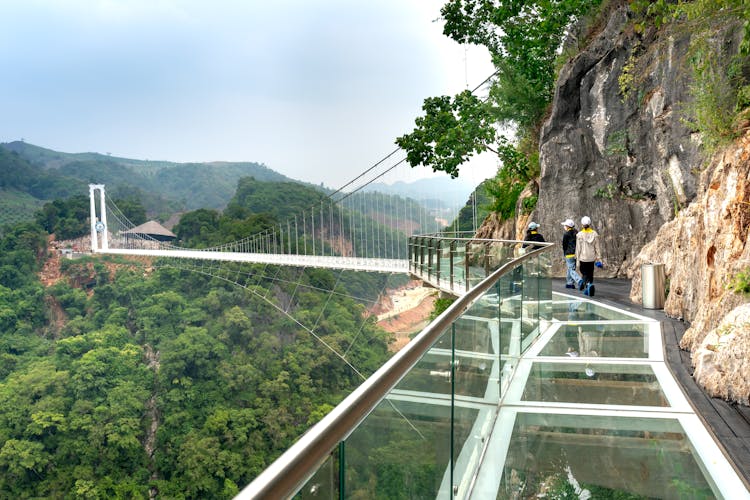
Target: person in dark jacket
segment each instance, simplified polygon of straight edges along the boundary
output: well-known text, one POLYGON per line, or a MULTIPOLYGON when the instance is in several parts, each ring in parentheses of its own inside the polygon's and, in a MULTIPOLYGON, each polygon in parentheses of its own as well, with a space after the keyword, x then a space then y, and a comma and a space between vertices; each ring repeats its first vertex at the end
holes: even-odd
POLYGON ((578 231, 575 228, 575 222, 571 219, 567 219, 562 223, 564 230, 562 241, 562 246, 564 258, 566 265, 566 288, 571 289, 575 289, 582 278, 576 270, 576 236, 578 231))
MULTIPOLYGON (((525 236, 524 241, 533 242, 545 242, 543 235, 538 232, 539 224, 535 222, 530 222, 525 236)), ((529 250, 533 250, 542 246, 540 245, 535 245, 531 243, 524 243, 522 248, 529 250)))
MULTIPOLYGON (((521 250, 521 254, 543 247, 540 245, 535 244, 535 242, 545 242, 543 235, 538 230, 540 226, 537 222, 530 222, 528 226, 521 250)), ((511 289, 512 294, 522 290, 523 274, 523 265, 516 267, 513 271, 513 277, 511 289)))

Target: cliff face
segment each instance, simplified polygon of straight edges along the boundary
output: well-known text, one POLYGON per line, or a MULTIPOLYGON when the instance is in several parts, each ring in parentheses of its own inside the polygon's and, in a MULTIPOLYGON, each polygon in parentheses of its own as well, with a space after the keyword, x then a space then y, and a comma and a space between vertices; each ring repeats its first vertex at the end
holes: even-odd
POLYGON ((750 308, 747 298, 730 290, 729 285, 736 275, 750 266, 750 247, 747 243, 750 226, 750 132, 733 146, 723 151, 701 174, 697 198, 672 221, 663 226, 654 240, 645 246, 634 261, 629 273, 633 280, 631 298, 636 302, 640 301, 640 264, 646 262, 663 262, 670 281, 669 293, 665 303, 665 312, 671 316, 683 318, 691 323, 681 342, 681 347, 692 352, 695 379, 712 395, 734 400, 747 405, 750 397, 750 308))
MULTIPOLYGON (((601 235, 605 268, 596 275, 630 277, 633 281, 631 299, 640 303, 640 265, 647 262, 664 262, 670 286, 664 312, 692 323, 681 344, 692 353, 696 379, 710 394, 747 404, 750 397, 750 308, 747 297, 729 291, 728 285, 739 271, 750 268, 750 246, 746 245, 750 220, 750 134, 710 159, 701 151, 701 136, 686 126, 686 108, 692 99, 689 90, 691 71, 686 60, 691 33, 653 29, 641 34, 634 33, 627 8, 615 11, 604 28, 583 51, 568 61, 560 71, 550 115, 542 127, 540 138, 541 175, 536 211, 529 217, 517 218, 515 237, 520 238, 529 219, 537 221, 547 241, 560 241, 562 233, 561 221, 571 216, 577 223, 583 215, 589 215, 601 235)), ((729 25, 713 42, 725 46, 738 46, 738 30, 729 25)), ((490 221, 485 234, 508 235, 509 226, 490 221)), ((552 268, 555 275, 564 276, 562 254, 552 268)))
MULTIPOLYGON (((689 72, 684 62, 689 41, 687 34, 677 35, 653 31, 638 35, 633 31, 626 8, 621 8, 611 16, 607 25, 586 49, 567 62, 560 72, 550 116, 542 128, 540 140, 541 181, 535 220, 542 224, 542 231, 549 240, 556 240, 562 233, 561 221, 571 216, 578 223, 582 215, 589 215, 602 237, 605 268, 602 275, 622 276, 642 246, 653 239, 662 225, 673 218, 677 209, 695 198, 697 182, 692 172, 701 165, 698 141, 686 127, 678 108, 688 97, 689 72)), ((555 269, 559 274, 564 267, 560 261, 555 269)))

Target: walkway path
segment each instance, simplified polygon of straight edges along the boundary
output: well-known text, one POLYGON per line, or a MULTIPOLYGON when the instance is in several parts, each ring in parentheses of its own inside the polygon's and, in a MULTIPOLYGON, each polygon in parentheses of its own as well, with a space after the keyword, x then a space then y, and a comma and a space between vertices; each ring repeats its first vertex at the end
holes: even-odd
MULTIPOLYGON (((684 322, 670 318, 661 310, 644 309, 638 304, 634 304, 629 297, 631 286, 630 280, 620 279, 596 279, 596 300, 644 316, 656 319, 661 322, 665 353, 667 364, 697 413, 704 421, 746 485, 750 490, 750 407, 730 403, 720 399, 709 397, 696 383, 692 376, 693 371, 689 353, 679 348, 679 341, 689 325, 684 322)), ((580 293, 564 288, 564 280, 554 278, 552 287, 554 291, 565 293, 580 293)))

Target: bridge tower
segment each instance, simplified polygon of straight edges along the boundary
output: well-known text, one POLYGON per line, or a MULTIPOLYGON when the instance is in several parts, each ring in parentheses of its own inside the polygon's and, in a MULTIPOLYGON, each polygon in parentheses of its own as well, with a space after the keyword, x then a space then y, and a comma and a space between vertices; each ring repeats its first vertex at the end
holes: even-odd
POLYGON ((105 199, 105 186, 102 184, 89 184, 90 196, 90 210, 91 232, 91 239, 92 253, 98 250, 98 233, 102 233, 101 246, 101 250, 108 250, 108 238, 106 214, 105 199), (100 196, 100 206, 101 220, 97 219, 96 215, 95 196, 96 190, 99 190, 100 196))

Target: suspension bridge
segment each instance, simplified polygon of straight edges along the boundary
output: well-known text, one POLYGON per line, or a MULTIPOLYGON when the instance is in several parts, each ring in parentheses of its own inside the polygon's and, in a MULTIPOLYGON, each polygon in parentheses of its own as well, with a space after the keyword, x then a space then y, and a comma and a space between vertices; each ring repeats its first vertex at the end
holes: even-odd
MULTIPOLYGON (((92 253, 157 257, 220 262, 231 262, 391 273, 408 273, 408 237, 416 233, 440 232, 448 229, 448 220, 455 219, 461 207, 441 203, 441 193, 425 193, 422 201, 373 189, 376 181, 398 180, 404 166, 404 159, 395 159, 390 163, 382 163, 392 157, 392 153, 340 189, 324 196, 306 209, 277 221, 262 231, 237 240, 206 248, 185 248, 139 228, 108 198, 103 184, 89 184, 91 232, 91 249, 92 253)), ((472 195, 472 230, 477 228, 476 196, 472 195)))

